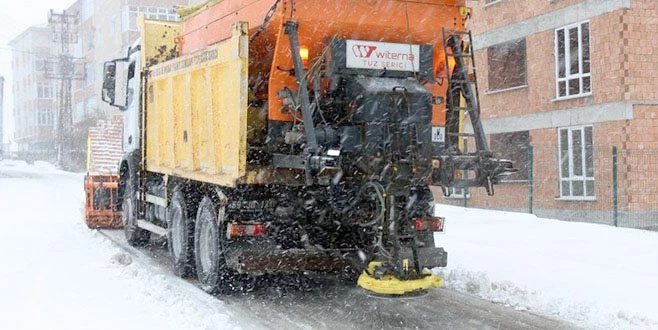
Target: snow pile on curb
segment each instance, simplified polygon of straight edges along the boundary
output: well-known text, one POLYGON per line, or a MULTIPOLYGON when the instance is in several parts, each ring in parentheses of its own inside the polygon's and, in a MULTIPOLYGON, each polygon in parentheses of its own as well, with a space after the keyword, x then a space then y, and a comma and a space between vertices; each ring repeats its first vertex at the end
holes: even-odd
MULTIPOLYGON (((107 272, 105 277, 118 287, 113 295, 123 302, 135 303, 141 306, 148 305, 148 309, 139 314, 158 317, 157 327, 152 321, 147 324, 131 326, 131 328, 186 329, 241 329, 230 312, 226 311, 224 303, 211 296, 207 295, 189 283, 168 273, 160 273, 157 269, 143 264, 124 251, 117 247, 109 240, 95 231, 90 232, 85 226, 80 226, 81 231, 86 231, 103 251, 99 254, 104 256, 102 266, 107 272)), ((134 314, 131 319, 140 320, 134 314)))
MULTIPOLYGON (((0 258, 2 262, 0 269, 0 329, 218 329, 240 329, 244 321, 227 310, 223 302, 201 292, 191 284, 164 272, 160 272, 135 260, 96 231, 89 230, 84 224, 81 211, 84 196, 82 175, 60 171, 47 164, 27 165, 23 163, 2 161, 0 165, 0 258)), ((259 326, 246 324, 249 329, 259 326)))
POLYGON ((457 207, 437 204, 434 213, 446 217, 446 233, 435 236, 437 245, 447 249, 449 257, 448 267, 434 270, 446 279, 447 288, 467 293, 521 310, 530 310, 545 314, 551 314, 585 327, 606 328, 658 328, 658 310, 655 306, 655 298, 658 294, 658 233, 593 224, 567 222, 549 219, 540 219, 534 215, 457 207))

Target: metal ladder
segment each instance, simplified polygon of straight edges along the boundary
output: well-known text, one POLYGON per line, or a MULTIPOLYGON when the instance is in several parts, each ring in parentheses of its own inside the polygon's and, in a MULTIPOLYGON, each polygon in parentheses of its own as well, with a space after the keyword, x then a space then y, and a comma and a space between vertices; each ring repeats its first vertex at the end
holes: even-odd
POLYGON ((450 60, 454 59, 454 67, 452 73, 448 72, 448 89, 446 107, 446 147, 441 159, 440 180, 446 196, 450 195, 450 188, 485 187, 489 196, 494 194, 493 184, 498 182, 498 177, 502 174, 516 171, 510 161, 497 159, 489 149, 486 136, 481 122, 475 60, 472 48, 472 36, 470 31, 466 31, 443 29, 442 33, 446 67, 449 69, 450 60), (459 149, 459 140, 466 137, 473 137, 476 145, 476 150, 469 152, 459 149), (473 133, 467 134, 460 131, 460 117, 462 113, 467 114, 472 125, 473 133), (474 176, 469 178, 468 171, 474 172, 474 176), (464 102, 460 102, 463 96, 464 102))
POLYGON ((477 152, 489 152, 485 133, 482 127, 480 116, 479 99, 475 61, 472 49, 472 36, 470 31, 449 30, 444 28, 442 31, 444 43, 443 44, 446 67, 452 57, 455 64, 452 74, 448 74, 448 98, 446 103, 447 109, 446 127, 447 147, 457 151, 457 144, 460 137, 475 137, 476 146, 477 152), (462 112, 468 113, 473 129, 473 134, 464 133, 459 131, 459 119, 462 112), (462 95, 465 100, 465 106, 460 105, 460 98, 462 95))

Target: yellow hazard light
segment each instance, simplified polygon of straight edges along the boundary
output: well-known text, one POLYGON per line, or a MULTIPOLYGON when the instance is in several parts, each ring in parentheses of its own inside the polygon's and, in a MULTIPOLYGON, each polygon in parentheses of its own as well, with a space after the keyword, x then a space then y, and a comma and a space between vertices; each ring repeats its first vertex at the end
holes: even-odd
POLYGON ((304 46, 301 46, 300 49, 300 55, 304 65, 306 65, 308 61, 309 57, 309 51, 308 47, 304 46))
POLYGON ((451 75, 456 64, 456 59, 455 61, 454 57, 449 57, 448 60, 448 74, 451 75))

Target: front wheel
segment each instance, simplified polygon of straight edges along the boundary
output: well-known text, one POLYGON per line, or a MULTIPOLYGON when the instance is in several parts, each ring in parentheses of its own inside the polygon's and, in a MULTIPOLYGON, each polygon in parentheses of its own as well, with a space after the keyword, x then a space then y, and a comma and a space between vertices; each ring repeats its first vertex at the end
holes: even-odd
POLYGON ((199 205, 196 221, 194 235, 194 250, 196 265, 197 275, 202 288, 207 292, 212 293, 225 293, 230 291, 231 273, 226 264, 223 248, 224 231, 219 229, 224 224, 219 217, 223 217, 215 202, 209 197, 205 196, 199 205))
POLYGON ((137 226, 137 215, 135 191, 134 185, 129 178, 124 191, 122 206, 122 220, 125 236, 128 243, 132 246, 144 246, 149 242, 150 236, 150 232, 137 226))

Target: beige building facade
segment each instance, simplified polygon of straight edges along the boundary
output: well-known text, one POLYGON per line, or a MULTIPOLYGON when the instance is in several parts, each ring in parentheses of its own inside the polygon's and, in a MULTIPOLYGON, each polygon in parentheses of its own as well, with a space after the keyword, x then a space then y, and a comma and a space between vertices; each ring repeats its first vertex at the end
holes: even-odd
POLYGON ((56 54, 56 48, 52 40, 52 33, 47 24, 32 26, 14 38, 9 44, 12 48, 13 94, 14 141, 18 153, 24 155, 29 152, 29 158, 36 157, 50 160, 55 154, 55 133, 54 129, 56 105, 56 84, 51 80, 46 78, 44 72, 45 61, 56 54))

